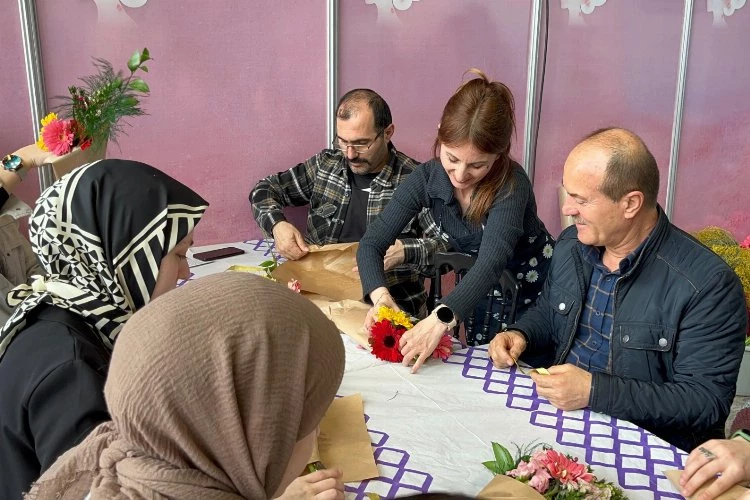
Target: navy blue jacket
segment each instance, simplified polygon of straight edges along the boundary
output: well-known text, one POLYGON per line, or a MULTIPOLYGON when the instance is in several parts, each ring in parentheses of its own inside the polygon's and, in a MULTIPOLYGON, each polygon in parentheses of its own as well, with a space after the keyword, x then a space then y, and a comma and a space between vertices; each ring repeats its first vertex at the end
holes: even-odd
MULTIPOLYGON (((630 270, 621 277, 615 288, 614 321, 610 347, 610 373, 593 373, 589 405, 592 410, 633 422, 687 452, 709 438, 724 438, 724 425, 733 400, 747 326, 747 315, 742 285, 733 270, 719 257, 688 234, 671 224, 660 207, 658 221, 645 247, 630 270)), ((511 326, 527 334, 529 352, 554 351, 554 364, 562 364, 571 349, 593 268, 583 260, 575 225, 562 232, 556 247, 542 296, 517 324, 511 326)))

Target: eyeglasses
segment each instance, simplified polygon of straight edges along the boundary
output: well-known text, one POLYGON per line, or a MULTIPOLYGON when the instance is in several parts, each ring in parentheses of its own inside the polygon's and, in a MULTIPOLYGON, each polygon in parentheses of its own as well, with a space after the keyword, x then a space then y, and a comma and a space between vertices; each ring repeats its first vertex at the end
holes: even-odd
POLYGON ((337 138, 332 141, 331 145, 333 149, 338 150, 346 154, 349 148, 351 148, 358 154, 366 153, 369 149, 375 142, 381 134, 383 134, 384 130, 382 130, 367 144, 344 144, 337 138))

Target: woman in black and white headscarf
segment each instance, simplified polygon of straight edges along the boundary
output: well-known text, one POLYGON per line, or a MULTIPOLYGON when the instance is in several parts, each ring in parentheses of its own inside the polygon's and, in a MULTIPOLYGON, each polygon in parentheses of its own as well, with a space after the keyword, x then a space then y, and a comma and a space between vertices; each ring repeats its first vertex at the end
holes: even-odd
POLYGON ((149 165, 127 160, 103 160, 75 170, 42 193, 30 221, 30 241, 47 274, 34 277, 32 284, 15 288, 8 296, 8 302, 17 307, 0 334, 0 498, 17 498, 58 456, 81 440, 95 426, 108 418, 103 389, 113 343, 122 327, 135 311, 190 276, 185 254, 192 243, 192 232, 209 204, 187 187, 149 165))

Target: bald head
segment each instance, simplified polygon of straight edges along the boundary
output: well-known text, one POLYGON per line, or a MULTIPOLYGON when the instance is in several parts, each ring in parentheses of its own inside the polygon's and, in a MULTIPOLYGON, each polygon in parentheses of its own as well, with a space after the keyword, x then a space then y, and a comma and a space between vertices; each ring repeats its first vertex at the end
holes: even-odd
POLYGON ((577 145, 571 153, 571 156, 596 155, 604 154, 607 158, 605 170, 599 189, 604 195, 614 201, 620 200, 626 194, 633 191, 641 191, 644 196, 644 206, 651 208, 656 206, 659 187, 659 172, 655 159, 641 138, 629 130, 618 128, 605 128, 593 132, 577 145))

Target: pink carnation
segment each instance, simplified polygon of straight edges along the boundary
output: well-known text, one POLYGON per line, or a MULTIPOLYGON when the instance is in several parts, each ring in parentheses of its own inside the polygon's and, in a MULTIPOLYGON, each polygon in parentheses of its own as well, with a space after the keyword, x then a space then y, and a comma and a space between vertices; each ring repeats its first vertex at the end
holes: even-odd
POLYGON ((539 469, 530 479, 527 484, 534 489, 540 493, 545 493, 549 487, 549 482, 552 476, 544 469, 539 469))
POLYGON ((533 460, 528 461, 530 462, 520 461, 516 468, 507 472, 507 475, 512 477, 519 478, 526 478, 536 474, 540 467, 540 465, 533 460))
POLYGON ((301 285, 299 281, 295 279, 293 279, 289 281, 287 285, 289 289, 290 289, 296 293, 300 293, 301 291, 301 285))
POLYGON ((740 245, 740 247, 750 249, 750 235, 748 235, 745 239, 740 245))
POLYGON ((449 335, 443 335, 440 340, 437 347, 435 349, 432 354, 432 357, 438 359, 445 360, 451 355, 452 351, 452 337, 449 335))
POLYGON ((69 153, 72 149, 73 142, 75 137, 74 130, 74 123, 70 120, 62 120, 58 119, 52 121, 45 126, 42 131, 42 137, 45 145, 49 151, 58 156, 69 153))

